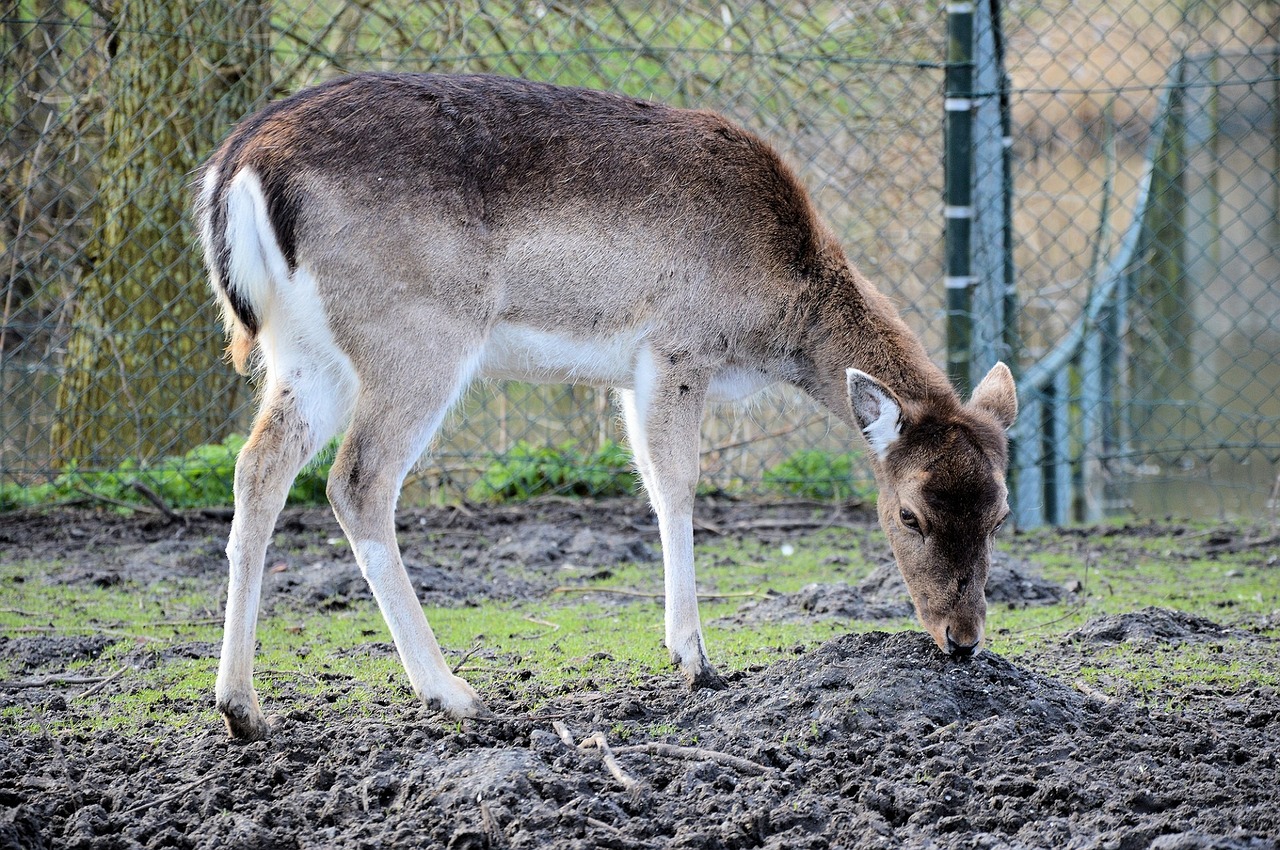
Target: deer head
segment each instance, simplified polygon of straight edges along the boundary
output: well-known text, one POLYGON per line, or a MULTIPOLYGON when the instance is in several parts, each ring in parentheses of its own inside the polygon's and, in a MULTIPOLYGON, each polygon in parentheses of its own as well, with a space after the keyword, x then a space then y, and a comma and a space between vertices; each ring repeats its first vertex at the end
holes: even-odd
POLYGON ((983 643, 986 608, 985 593, 993 539, 1009 512, 1004 477, 1007 459, 1006 431, 1014 422, 1017 411, 1016 390, 1011 372, 1002 362, 991 369, 964 406, 953 397, 906 402, 878 380, 853 368, 846 372, 853 414, 872 450, 873 467, 880 488, 878 514, 906 583, 919 619, 943 652, 958 659, 974 655, 983 643))

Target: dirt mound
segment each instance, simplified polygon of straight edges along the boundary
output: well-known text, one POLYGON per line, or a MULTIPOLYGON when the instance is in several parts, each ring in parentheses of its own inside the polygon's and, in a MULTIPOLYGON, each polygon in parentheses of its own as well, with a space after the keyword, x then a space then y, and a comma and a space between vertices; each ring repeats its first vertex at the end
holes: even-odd
POLYGON ((776 735, 778 728, 789 729, 801 739, 821 739, 852 734, 881 733, 909 726, 914 733, 926 735, 951 724, 975 722, 998 716, 1056 728, 1077 727, 1083 722, 1085 697, 1067 685, 1019 668, 994 653, 984 652, 966 662, 955 662, 941 654, 928 636, 916 631, 893 634, 844 635, 797 659, 779 663, 762 672, 750 690, 733 689, 711 696, 679 714, 686 728, 735 729, 732 739, 749 747, 751 740, 776 735))
POLYGON ((1151 642, 1178 643, 1194 641, 1217 640, 1248 636, 1247 632, 1223 626, 1207 619, 1175 610, 1149 606, 1139 611, 1096 618, 1066 635, 1064 643, 1088 643, 1115 644, 1125 642, 1151 642))
MULTIPOLYGON (((260 675, 274 709, 287 711, 268 742, 229 742, 207 695, 198 700, 162 695, 166 706, 192 718, 188 726, 162 725, 138 709, 127 728, 100 729, 92 720, 137 685, 127 670, 91 699, 72 699, 75 689, 37 681, 104 652, 111 636, 13 634, 0 648, 14 673, 0 697, 0 717, 0 848, 199 850, 228 847, 293 848, 439 847, 454 850, 694 848, 1100 847, 1253 850, 1280 846, 1274 782, 1280 759, 1280 697, 1274 685, 1275 641, 1173 611, 1151 609, 1093 620, 1064 642, 1017 663, 987 651, 965 663, 946 660, 921 631, 842 636, 799 656, 731 675, 726 691, 686 693, 677 673, 647 674, 621 664, 608 692, 546 690, 523 664, 481 688, 495 718, 459 724, 426 710, 402 686, 373 690, 341 675, 260 675), (1104 696, 1074 671, 1104 662, 1117 677, 1134 671, 1106 647, 1123 639, 1167 645, 1220 639, 1223 654, 1260 675, 1183 687, 1175 714, 1166 695, 1147 688, 1113 688, 1104 696), (598 733, 611 745, 617 770, 608 769, 598 745, 578 746, 598 733)), ((470 597, 517 599, 563 583, 566 563, 582 568, 574 578, 641 556, 658 538, 648 506, 635 500, 601 505, 551 503, 474 511, 462 508, 406 512, 397 522, 406 564, 424 599, 460 604, 470 597)), ((70 514, 50 519, 21 518, 0 530, 11 561, 38 557, 58 564, 53 580, 76 584, 137 582, 166 604, 178 577, 215 584, 225 581, 226 517, 194 515, 182 525, 70 514)), ((330 513, 320 510, 287 513, 269 549, 267 602, 338 604, 368 592, 330 513)), ((901 580, 872 536, 855 544, 861 558, 886 564, 858 585, 818 585, 747 608, 738 617, 874 616, 878 606, 911 613, 901 580)), ((712 533, 776 540, 817 527, 814 507, 700 506, 712 533)), ((992 601, 1022 606, 1063 594, 1015 560, 999 558, 987 590, 992 601)), ((119 664, 144 668, 168 657, 216 660, 216 640, 137 645, 119 664)), ((372 640, 343 651, 349 655, 392 656, 390 643, 372 640)), ((184 608, 168 616, 209 617, 184 608)))
MULTIPOLYGON (((881 564, 854 587, 844 582, 811 584, 794 593, 775 595, 763 600, 746 604, 735 614, 718 622, 735 625, 748 625, 764 622, 793 621, 821 617, 846 620, 879 620, 911 616, 914 609, 904 581, 894 562, 890 560, 881 564)), ((1044 579, 1033 564, 997 551, 993 556, 986 589, 988 601, 1016 607, 1055 604, 1068 594, 1063 588, 1044 579)))
MULTIPOLYGON (((459 726, 406 701, 376 708, 373 716, 346 720, 325 700, 281 693, 279 700, 298 704, 269 741, 238 745, 212 727, 156 739, 145 730, 47 738, 39 734, 0 740, 0 795, 9 809, 0 826, 0 847, 147 848, 438 846, 448 848, 865 848, 915 846, 1125 846, 1273 848, 1280 829, 1270 784, 1257 778, 1275 773, 1280 731, 1258 713, 1155 716, 1134 702, 1089 700, 1068 684, 985 652, 965 664, 945 660, 922 633, 844 635, 796 659, 732 677, 727 691, 686 693, 665 676, 608 693, 575 693, 542 702, 536 711, 489 694, 496 719, 459 726), (613 747, 618 773, 610 773, 597 747, 576 744, 599 731, 613 747), (568 743, 552 728, 557 719, 565 725, 568 743)), ((1240 706, 1275 706, 1276 694, 1263 690, 1237 695, 1240 706)))

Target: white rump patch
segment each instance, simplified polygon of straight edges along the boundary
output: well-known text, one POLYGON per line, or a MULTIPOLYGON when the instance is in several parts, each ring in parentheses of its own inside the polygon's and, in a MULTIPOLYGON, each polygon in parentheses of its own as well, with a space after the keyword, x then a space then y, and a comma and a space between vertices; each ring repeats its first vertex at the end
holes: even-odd
POLYGON ((227 206, 226 240, 230 250, 229 263, 230 280, 223 283, 249 304, 256 314, 264 314, 273 289, 272 282, 283 284, 290 280, 288 264, 280 248, 269 218, 266 201, 259 178, 252 170, 246 168, 235 176, 228 187, 225 202, 227 206))
POLYGON ((266 371, 268 397, 279 384, 292 389, 297 410, 312 430, 313 437, 324 440, 344 427, 354 405, 359 379, 350 358, 340 349, 332 335, 314 275, 303 265, 293 276, 289 287, 274 292, 270 311, 263 314, 264 322, 258 338, 266 371))

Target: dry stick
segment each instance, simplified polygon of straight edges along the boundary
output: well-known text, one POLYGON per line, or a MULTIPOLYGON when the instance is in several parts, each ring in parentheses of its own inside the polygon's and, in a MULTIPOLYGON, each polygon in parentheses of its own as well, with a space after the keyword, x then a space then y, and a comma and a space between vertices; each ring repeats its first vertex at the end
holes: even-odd
POLYGON ((623 787, 627 792, 635 794, 642 790, 644 786, 639 782, 626 774, 619 765, 613 751, 609 746, 603 732, 597 731, 583 740, 579 748, 586 749, 593 745, 600 750, 603 762, 609 772, 623 787))
POLYGON ((566 724, 560 720, 556 720, 551 723, 553 729, 557 734, 561 740, 566 746, 573 747, 574 745, 571 734, 566 724))
MULTIPOLYGON (((594 593, 620 595, 629 597, 659 599, 665 597, 664 593, 645 592, 616 588, 598 588, 563 586, 556 586, 549 593, 594 593)), ((698 599, 704 601, 715 599, 740 598, 764 598, 765 595, 757 591, 749 591, 747 592, 719 593, 706 593, 698 594, 698 599)))
POLYGON ((0 681, 0 689, 18 690, 28 688, 38 688, 53 685, 76 685, 102 683, 106 677, 96 676, 71 676, 56 674, 50 674, 38 679, 26 680, 0 681))
POLYGON ((714 761, 752 775, 765 775, 774 769, 753 761, 726 753, 698 748, 673 745, 657 742, 620 747, 613 751, 620 754, 642 752, 673 758, 688 759, 699 761, 714 761))
POLYGON ((74 489, 86 497, 116 506, 126 508, 134 511, 157 514, 163 513, 153 506, 127 502, 94 492, 81 485, 76 485, 74 489))
POLYGON ((1104 703, 1109 703, 1113 700, 1109 695, 1092 687, 1082 680, 1072 680, 1073 687, 1086 696, 1100 701, 1104 703))
POLYGON ((120 668, 114 673, 95 684, 83 692, 72 697, 73 700, 82 700, 97 693, 124 674, 130 668, 126 665, 120 668))
POLYGON ((134 480, 131 487, 153 505, 167 518, 173 523, 184 523, 185 519, 170 508, 164 500, 151 488, 141 481, 134 480))
POLYGON ((536 640, 559 631, 561 626, 555 623, 530 616, 523 616, 524 620, 537 625, 548 627, 548 630, 532 635, 519 635, 523 639, 536 640))
POLYGON ((317 685, 322 685, 321 681, 317 676, 300 671, 266 669, 255 671, 255 674, 260 677, 271 678, 276 678, 280 677, 289 678, 297 678, 309 680, 317 685))
POLYGON ((713 524, 703 521, 695 521, 696 525, 709 532, 721 535, 728 531, 775 530, 824 529, 832 527, 859 529, 865 526, 850 522, 838 522, 838 511, 829 519, 802 519, 762 518, 754 520, 746 520, 720 525, 713 524))
POLYGON ((483 648, 483 644, 477 643, 464 653, 457 663, 452 669, 451 672, 456 675, 469 659, 483 648))
POLYGON ((70 626, 66 627, 46 626, 29 626, 9 629, 9 633, 46 633, 69 632, 91 632, 118 636, 145 642, 165 642, 163 639, 127 632, 121 630, 91 626, 70 626))
POLYGON ((118 813, 119 818, 156 806, 161 805, 177 798, 211 779, 214 774, 210 773, 181 787, 174 791, 149 801, 134 806, 118 813))

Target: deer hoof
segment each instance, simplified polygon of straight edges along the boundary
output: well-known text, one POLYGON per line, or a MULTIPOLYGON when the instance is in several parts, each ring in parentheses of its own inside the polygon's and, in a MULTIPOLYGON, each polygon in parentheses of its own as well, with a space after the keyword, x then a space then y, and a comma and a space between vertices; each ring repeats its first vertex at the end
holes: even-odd
POLYGON ((702 668, 695 673, 686 671, 686 678, 691 690, 723 690, 728 687, 726 682, 715 669, 706 663, 702 668))
POLYGON ((272 727, 257 705, 246 706, 242 705, 220 704, 219 709, 223 717, 230 735, 234 739, 248 741, 262 740, 270 736, 272 727))
POLYGON ((453 677, 450 692, 422 697, 427 706, 447 714, 456 719, 492 717, 492 713, 485 705, 473 688, 460 678, 453 677))

